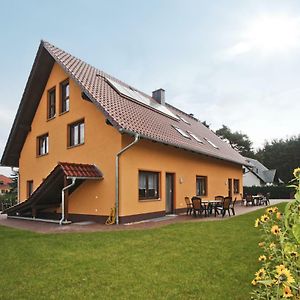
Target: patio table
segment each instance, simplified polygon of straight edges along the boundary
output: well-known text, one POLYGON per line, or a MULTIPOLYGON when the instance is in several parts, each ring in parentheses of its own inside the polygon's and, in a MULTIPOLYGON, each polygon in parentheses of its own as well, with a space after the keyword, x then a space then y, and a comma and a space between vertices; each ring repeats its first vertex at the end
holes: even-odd
POLYGON ((207 212, 206 216, 207 214, 209 217, 210 213, 211 215, 214 208, 215 212, 215 217, 216 215, 216 207, 218 204, 222 204, 222 200, 202 200, 202 202, 201 202, 204 207, 205 205, 205 212, 207 212))

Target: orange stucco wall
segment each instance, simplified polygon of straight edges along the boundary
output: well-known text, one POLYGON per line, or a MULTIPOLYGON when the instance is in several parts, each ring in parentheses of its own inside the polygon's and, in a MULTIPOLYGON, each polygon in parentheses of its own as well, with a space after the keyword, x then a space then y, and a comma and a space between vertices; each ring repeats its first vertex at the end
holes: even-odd
POLYGON ((59 83, 68 78, 64 71, 56 63, 53 68, 34 118, 31 131, 28 135, 20 156, 20 200, 25 201, 27 194, 27 180, 33 180, 35 189, 57 164, 58 161, 66 162, 85 163, 96 164, 104 174, 104 180, 95 182, 96 181, 85 182, 71 195, 69 203, 69 212, 74 213, 107 215, 114 204, 115 192, 115 162, 114 164, 115 154, 120 150, 121 144, 121 135, 111 126, 106 125, 104 115, 91 103, 82 99, 80 90, 76 83, 70 80, 70 111, 59 116, 59 83), (67 125, 81 119, 84 118, 85 124, 85 144, 67 149, 67 125), (56 88, 56 118, 47 121, 47 91, 55 86, 56 88), (36 149, 37 137, 45 133, 49 133, 49 152, 46 156, 37 157, 36 149))
MULTIPOLYGON (((59 116, 59 83, 65 80, 67 76, 59 66, 55 64, 50 75, 32 124, 32 128, 28 135, 20 156, 20 200, 25 201, 27 192, 27 180, 33 180, 35 189, 57 164, 60 161, 96 164, 104 174, 104 179, 100 181, 88 181, 82 184, 75 192, 70 195, 69 204, 69 213, 96 215, 108 215, 115 202, 115 161, 116 153, 131 142, 132 138, 126 135, 121 135, 114 127, 106 125, 104 115, 91 103, 82 99, 80 88, 70 79, 70 111, 59 116), (85 122, 85 144, 67 149, 67 125, 84 118, 85 122), (51 120, 47 120, 47 91, 56 86, 56 117, 51 120), (44 156, 38 157, 36 152, 37 144, 37 137, 45 133, 49 133, 49 153, 44 156)), ((194 196, 196 192, 196 175, 208 176, 208 194, 206 198, 212 198, 217 195, 227 195, 228 188, 227 183, 228 178, 240 179, 240 192, 242 188, 242 166, 164 145, 141 139, 137 144, 121 155, 120 162, 120 199, 119 210, 120 216, 134 215, 165 210, 165 182, 166 172, 175 173, 175 209, 185 208, 184 196, 194 196), (153 201, 139 201, 138 194, 138 176, 139 170, 160 171, 160 199, 153 201)), ((233 196, 239 198, 239 193, 233 196)))
MULTIPOLYGON (((208 196, 202 196, 203 199, 213 199, 217 195, 228 196, 228 178, 239 179, 240 185, 240 193, 242 190, 242 167, 238 165, 179 149, 173 147, 151 142, 146 140, 141 140, 124 154, 120 161, 120 188, 121 192, 120 205, 120 215, 122 216, 160 211, 164 211, 166 207, 165 198, 165 181, 166 173, 175 173, 175 209, 185 208, 186 206, 184 199, 185 196, 193 197, 196 193, 196 176, 207 176, 208 196), (160 172, 160 199, 149 201, 139 201, 138 192, 138 176, 139 170, 152 171, 160 172)), ((126 145, 130 139, 123 135, 123 144, 126 145)), ((240 199, 240 194, 233 194, 233 198, 240 199)))

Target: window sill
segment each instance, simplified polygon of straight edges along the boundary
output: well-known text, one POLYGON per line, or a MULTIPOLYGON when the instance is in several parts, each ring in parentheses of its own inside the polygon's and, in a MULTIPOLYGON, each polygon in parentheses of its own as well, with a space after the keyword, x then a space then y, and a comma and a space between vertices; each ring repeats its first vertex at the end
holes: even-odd
POLYGON ((82 143, 80 144, 73 145, 71 146, 67 146, 67 149, 70 149, 78 147, 83 145, 86 143, 82 143))
POLYGON ((48 118, 47 117, 47 122, 52 120, 55 119, 56 115, 52 116, 54 117, 48 118))
POLYGON ((46 154, 37 155, 36 157, 38 158, 47 156, 49 153, 44 153, 46 154))
POLYGON ((161 198, 148 198, 150 199, 146 198, 148 199, 139 199, 139 202, 150 202, 157 201, 161 201, 161 198))
POLYGON ((61 116, 69 112, 69 110, 62 112, 59 113, 59 116, 61 116))

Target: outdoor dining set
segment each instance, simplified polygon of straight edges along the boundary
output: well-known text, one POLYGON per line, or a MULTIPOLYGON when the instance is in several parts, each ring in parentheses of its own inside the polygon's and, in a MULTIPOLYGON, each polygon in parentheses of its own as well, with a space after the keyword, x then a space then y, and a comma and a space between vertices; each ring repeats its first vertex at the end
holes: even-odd
POLYGON ((192 215, 195 217, 200 216, 204 216, 206 217, 214 215, 215 217, 218 215, 222 215, 223 218, 227 212, 230 217, 231 214, 235 215, 235 211, 234 209, 236 201, 236 197, 232 202, 232 197, 216 196, 214 199, 210 200, 204 200, 200 197, 198 196, 194 196, 190 199, 189 197, 185 197, 185 200, 187 208, 187 215, 192 215))

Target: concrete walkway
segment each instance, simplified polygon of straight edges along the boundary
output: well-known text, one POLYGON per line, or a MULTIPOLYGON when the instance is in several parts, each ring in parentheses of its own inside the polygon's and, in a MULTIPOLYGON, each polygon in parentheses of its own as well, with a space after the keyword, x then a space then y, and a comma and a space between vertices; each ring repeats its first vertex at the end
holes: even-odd
MULTIPOLYGON (((27 230, 39 233, 59 233, 82 232, 112 231, 127 230, 138 230, 154 228, 181 222, 196 222, 219 221, 230 218, 227 214, 223 219, 221 216, 213 217, 215 216, 196 218, 185 215, 172 216, 168 216, 161 218, 144 221, 130 224, 112 225, 108 226, 108 225, 93 223, 89 222, 73 223, 69 225, 59 226, 58 224, 35 221, 15 219, 10 219, 5 215, 0 215, 0 225, 18 229, 27 230)), ((266 208, 266 206, 243 206, 238 203, 235 207, 236 216, 248 213, 259 209, 266 208)), ((276 205, 281 202, 286 202, 290 200, 270 200, 272 206, 276 205)))

